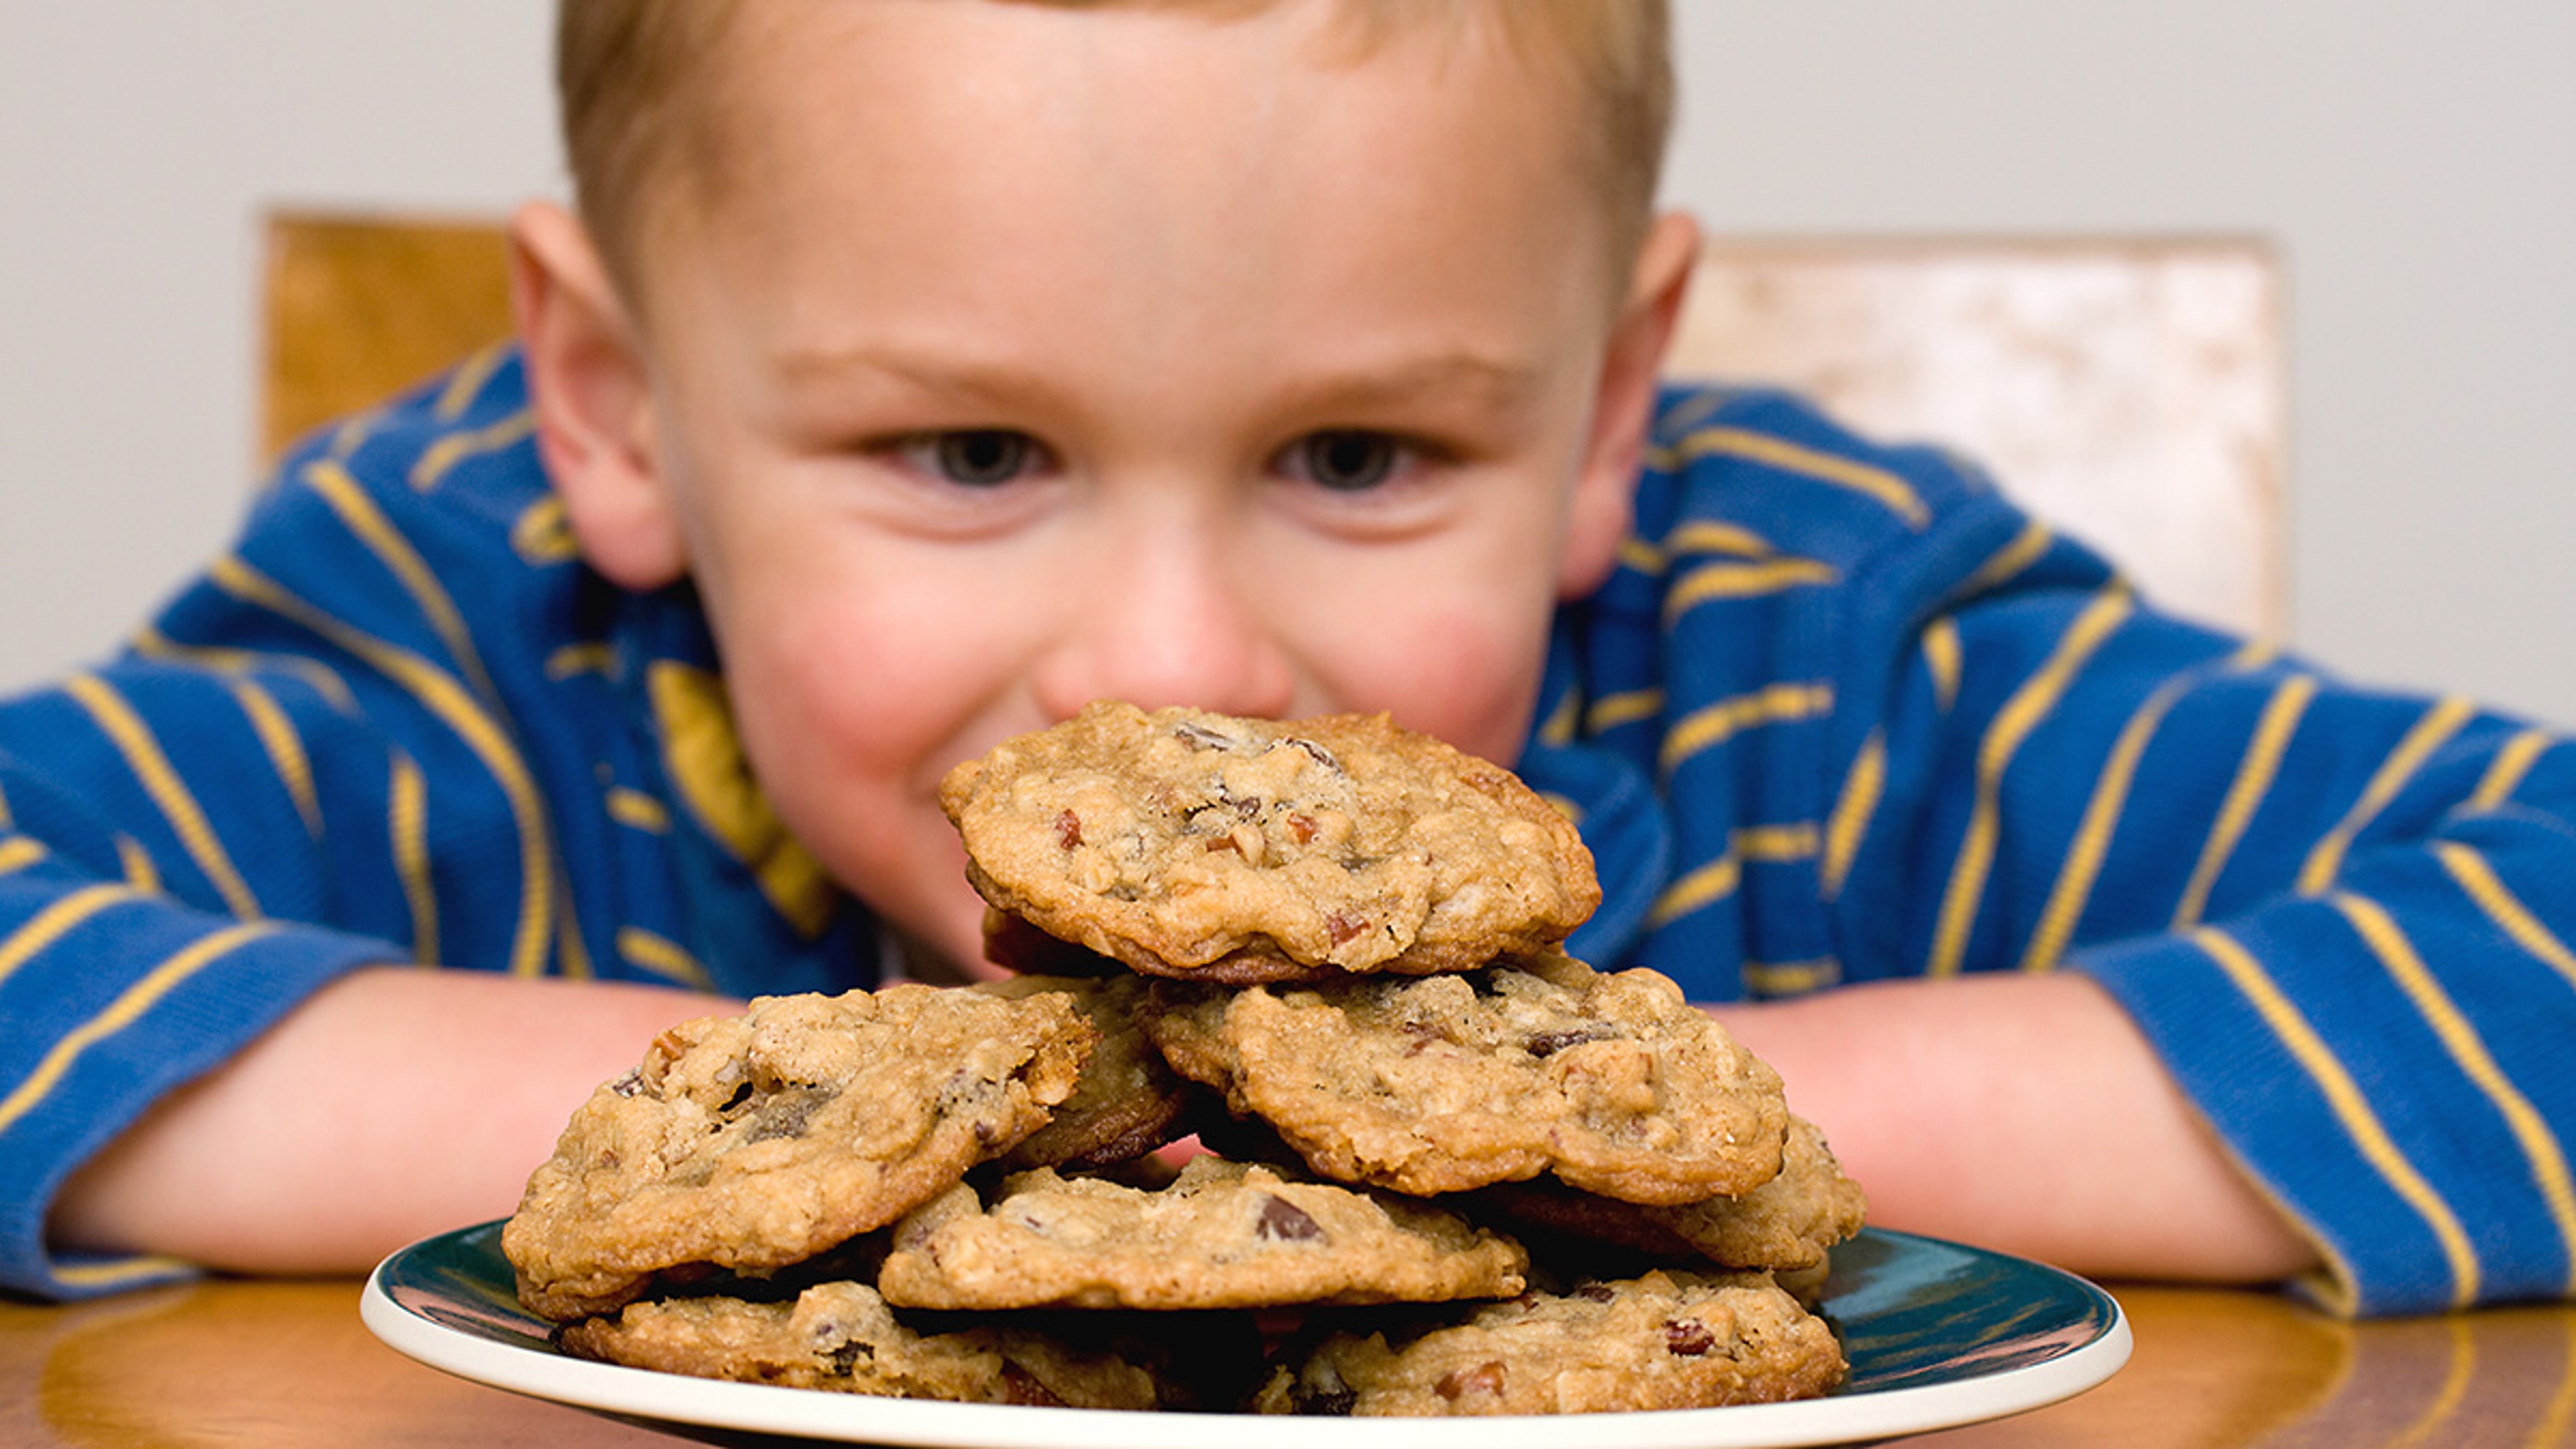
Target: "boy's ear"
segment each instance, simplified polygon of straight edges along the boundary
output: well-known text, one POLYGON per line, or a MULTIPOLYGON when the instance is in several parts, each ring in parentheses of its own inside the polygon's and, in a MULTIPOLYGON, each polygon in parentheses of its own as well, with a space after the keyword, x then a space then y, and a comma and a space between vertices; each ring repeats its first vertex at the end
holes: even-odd
POLYGON ((1640 245, 1628 294, 1610 334, 1589 438, 1575 489, 1558 581, 1560 598, 1573 599, 1589 595, 1611 574, 1632 520, 1632 505, 1664 359, 1700 248, 1700 232, 1694 220, 1678 212, 1656 217, 1640 245))
POLYGON ((686 544, 658 463, 649 373, 635 328, 581 222, 561 206, 540 202, 521 207, 510 222, 512 299, 525 357, 539 453, 585 561, 615 583, 640 592, 675 582, 686 572, 686 544))

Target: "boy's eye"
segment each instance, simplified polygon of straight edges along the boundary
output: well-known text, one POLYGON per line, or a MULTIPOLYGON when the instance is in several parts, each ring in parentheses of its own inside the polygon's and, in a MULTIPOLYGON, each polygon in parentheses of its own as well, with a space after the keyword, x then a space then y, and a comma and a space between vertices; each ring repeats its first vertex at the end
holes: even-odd
POLYGON ((1283 464, 1291 474, 1333 492, 1354 492, 1377 488, 1393 477, 1406 460, 1407 447, 1389 434, 1358 429, 1335 429, 1313 433, 1291 445, 1283 464))
POLYGON ((994 488, 1019 478, 1043 462, 1039 446, 1025 434, 1003 429, 962 429, 921 435, 904 440, 897 451, 912 467, 952 484, 972 488, 994 488))

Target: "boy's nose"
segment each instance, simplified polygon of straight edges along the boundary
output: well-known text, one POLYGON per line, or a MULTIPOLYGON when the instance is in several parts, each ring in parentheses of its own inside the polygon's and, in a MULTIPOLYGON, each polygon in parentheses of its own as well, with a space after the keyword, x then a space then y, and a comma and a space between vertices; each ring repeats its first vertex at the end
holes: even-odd
POLYGON ((1039 703, 1055 718, 1069 717, 1094 698, 1119 698, 1146 709, 1182 705, 1239 715, 1278 716, 1287 713, 1296 695, 1295 669, 1262 604, 1264 590, 1221 551, 1200 540, 1166 536, 1139 537, 1104 557, 1068 599, 1057 644, 1037 669, 1039 703))

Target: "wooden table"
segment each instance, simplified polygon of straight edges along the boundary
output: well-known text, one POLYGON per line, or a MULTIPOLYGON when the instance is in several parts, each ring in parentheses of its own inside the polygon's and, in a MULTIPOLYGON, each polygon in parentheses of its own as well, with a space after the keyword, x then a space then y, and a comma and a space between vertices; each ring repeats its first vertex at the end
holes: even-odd
MULTIPOLYGON (((356 1282, 214 1282, 64 1308, 0 1302, 0 1444, 12 1446, 291 1446, 524 1445, 558 1449, 679 1443, 668 1437, 442 1376, 381 1346, 358 1321, 356 1282)), ((2046 1410, 1909 1442, 1935 1449, 2234 1446, 2537 1446, 2576 1442, 2576 1307, 2524 1308, 2353 1326, 2322 1318, 2279 1298, 2250 1294, 2135 1287, 2118 1291, 2137 1337, 2131 1364, 2104 1386, 2046 1410)))

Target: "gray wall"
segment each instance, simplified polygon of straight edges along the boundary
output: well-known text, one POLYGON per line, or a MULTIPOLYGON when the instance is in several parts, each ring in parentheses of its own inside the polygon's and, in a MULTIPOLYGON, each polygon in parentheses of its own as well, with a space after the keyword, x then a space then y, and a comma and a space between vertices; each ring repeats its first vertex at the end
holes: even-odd
MULTIPOLYGON (((2363 679, 2463 691, 2576 723, 2576 486, 2553 424, 2576 407, 2576 7, 2563 0, 2469 0, 2436 9, 2392 0, 1846 0, 1679 0, 1686 108, 1668 190, 1716 229, 1768 233, 2223 233, 2274 238, 2292 282, 2294 641, 2363 679)), ((0 0, 0 687, 33 680, 103 650, 226 537, 252 472, 254 217, 269 202, 369 204, 489 213, 560 184, 545 95, 545 6, 533 0, 354 5, 345 0, 0 0)))

